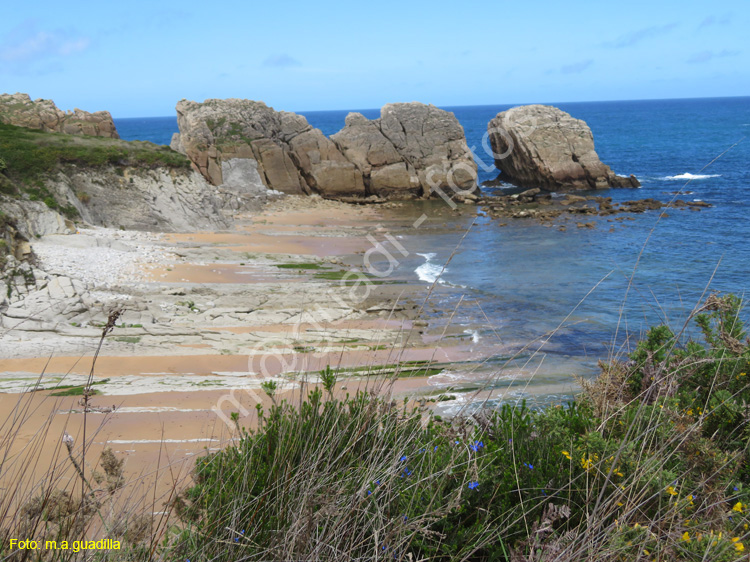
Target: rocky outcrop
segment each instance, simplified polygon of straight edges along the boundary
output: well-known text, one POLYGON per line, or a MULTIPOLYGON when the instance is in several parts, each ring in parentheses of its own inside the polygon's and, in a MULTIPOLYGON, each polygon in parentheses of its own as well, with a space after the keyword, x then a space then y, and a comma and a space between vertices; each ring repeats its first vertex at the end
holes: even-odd
POLYGON ((7 124, 50 132, 118 138, 118 134, 110 113, 106 111, 91 113, 77 109, 73 111, 64 112, 56 107, 53 101, 49 100, 39 99, 32 101, 27 94, 17 93, 15 94, 0 94, 0 122, 7 124))
POLYGON ((476 186, 476 166, 469 153, 461 126, 452 114, 431 106, 415 103, 386 105, 381 112, 381 118, 371 121, 359 114, 349 114, 343 130, 329 138, 311 126, 303 116, 287 112, 277 112, 263 103, 249 100, 230 99, 226 100, 207 100, 202 103, 183 100, 177 104, 179 136, 172 139, 172 147, 185 153, 205 178, 214 185, 221 185, 225 180, 221 163, 235 159, 254 160, 262 182, 270 189, 292 194, 319 193, 325 197, 343 199, 375 196, 398 199, 429 195, 433 186, 451 193, 456 189, 473 190, 476 186))
POLYGON ((476 186, 476 165, 467 147, 463 129, 453 114, 429 105, 418 103, 400 103, 383 106, 380 119, 370 121, 359 113, 348 114, 345 128, 331 137, 347 158, 361 170, 368 186, 369 194, 391 197, 395 194, 428 195, 436 188, 452 195, 456 190, 473 191, 476 186))
POLYGON ((85 223, 93 225, 132 230, 169 231, 215 230, 229 227, 232 223, 232 215, 238 211, 258 210, 271 195, 260 181, 235 182, 217 187, 209 184, 201 175, 190 169, 171 169, 163 167, 152 169, 129 167, 91 169, 70 167, 45 183, 62 206, 73 206, 85 223))
POLYGON ((267 188, 291 194, 309 193, 311 189, 318 190, 324 184, 327 191, 349 195, 364 195, 364 188, 361 175, 353 164, 348 162, 329 139, 308 124, 304 117, 289 112, 277 112, 263 103, 249 100, 229 99, 225 100, 207 100, 201 104, 183 99, 176 105, 180 133, 179 142, 187 155, 205 178, 214 185, 223 184, 222 162, 233 159, 251 159, 256 161, 259 174, 267 188))
POLYGON ((496 166, 501 172, 500 179, 523 187, 540 188, 546 191, 562 191, 600 189, 612 187, 639 187, 640 183, 634 176, 626 177, 618 176, 606 165, 601 162, 594 148, 593 134, 587 124, 554 107, 541 105, 516 107, 498 114, 487 126, 496 166))

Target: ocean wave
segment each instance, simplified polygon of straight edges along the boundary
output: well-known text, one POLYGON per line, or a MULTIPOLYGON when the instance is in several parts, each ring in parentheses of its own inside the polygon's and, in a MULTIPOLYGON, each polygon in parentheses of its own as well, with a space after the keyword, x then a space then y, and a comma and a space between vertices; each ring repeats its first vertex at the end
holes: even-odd
POLYGON ((464 334, 471 335, 472 337, 472 342, 476 344, 477 343, 479 342, 481 338, 478 330, 474 330, 469 329, 465 330, 464 329, 464 334))
POLYGON ((684 173, 679 175, 671 176, 667 176, 661 179, 668 180, 697 180, 708 179, 712 178, 721 177, 721 175, 717 174, 708 174, 704 175, 698 174, 684 173))
POLYGON ((425 258, 425 263, 416 268, 415 272, 421 282, 422 281, 429 283, 433 283, 437 280, 441 284, 445 283, 443 279, 438 279, 441 273, 449 270, 445 269, 444 271, 442 266, 431 261, 436 257, 436 253, 418 253, 419 256, 425 258))

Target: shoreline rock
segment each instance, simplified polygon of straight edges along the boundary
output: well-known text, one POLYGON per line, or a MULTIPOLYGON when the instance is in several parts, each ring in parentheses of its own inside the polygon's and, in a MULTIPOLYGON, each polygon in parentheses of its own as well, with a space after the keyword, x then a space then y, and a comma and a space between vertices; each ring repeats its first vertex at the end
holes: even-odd
POLYGON ((488 123, 488 131, 496 165, 501 172, 497 179, 522 187, 539 188, 547 192, 580 190, 603 189, 613 187, 639 187, 641 183, 632 175, 628 177, 618 176, 605 164, 601 162, 595 150, 592 132, 587 124, 552 106, 530 105, 515 107, 500 113, 488 123))
POLYGON ((476 166, 468 150, 462 127, 453 114, 432 106, 416 103, 389 104, 383 107, 380 119, 370 120, 357 113, 348 114, 344 128, 329 138, 309 124, 303 116, 284 111, 278 112, 258 101, 236 99, 210 100, 199 103, 182 99, 177 105, 179 135, 172 139, 173 150, 184 151, 197 170, 214 186, 224 183, 223 163, 237 159, 254 160, 262 182, 269 189, 291 194, 316 193, 328 198, 365 200, 373 196, 388 199, 405 199, 430 196, 432 186, 452 194, 455 190, 472 191, 476 189, 476 166))
POLYGON ((67 134, 96 136, 116 139, 120 138, 109 111, 86 112, 77 108, 72 111, 64 112, 58 108, 52 100, 38 99, 32 101, 29 95, 24 93, 0 94, 0 122, 11 125, 40 130, 67 134))

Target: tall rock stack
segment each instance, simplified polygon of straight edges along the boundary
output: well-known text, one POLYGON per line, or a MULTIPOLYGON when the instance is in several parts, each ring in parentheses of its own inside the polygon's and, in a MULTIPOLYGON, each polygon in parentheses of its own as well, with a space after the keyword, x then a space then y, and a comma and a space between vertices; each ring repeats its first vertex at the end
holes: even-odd
POLYGON ((202 103, 183 100, 176 105, 180 135, 173 139, 172 146, 187 154, 198 170, 214 185, 222 184, 226 167, 233 159, 251 159, 257 162, 257 171, 267 188, 289 193, 317 193, 330 198, 364 198, 372 195, 390 199, 402 199, 429 195, 431 185, 452 193, 451 186, 465 191, 476 188, 476 166, 468 150, 461 126, 452 114, 431 106, 415 103, 386 105, 381 112, 381 118, 371 121, 354 112, 347 117, 344 129, 330 138, 311 126, 303 116, 287 112, 278 112, 258 101, 230 99, 225 100, 207 100, 202 103))
POLYGON ((450 194, 458 190, 471 191, 476 187, 477 171, 476 165, 467 146, 463 129, 453 114, 430 105, 414 103, 387 104, 381 110, 381 118, 371 121, 356 112, 347 116, 345 128, 331 137, 347 158, 355 164, 362 172, 371 194, 389 197, 409 195, 414 196, 429 196, 434 187, 450 194))
POLYGON ((618 176, 606 165, 601 162, 595 150, 592 132, 587 124, 552 106, 530 105, 516 107, 500 113, 488 123, 488 131, 496 166, 501 172, 500 179, 523 187, 540 188, 546 191, 563 191, 601 189, 612 187, 639 187, 640 183, 634 176, 626 177, 618 176))
POLYGON ((64 112, 57 108, 53 101, 49 100, 39 99, 32 101, 28 94, 17 93, 15 94, 0 94, 0 122, 7 124, 50 132, 96 136, 119 139, 118 134, 110 113, 106 111, 100 111, 91 113, 77 109, 71 112, 64 112))

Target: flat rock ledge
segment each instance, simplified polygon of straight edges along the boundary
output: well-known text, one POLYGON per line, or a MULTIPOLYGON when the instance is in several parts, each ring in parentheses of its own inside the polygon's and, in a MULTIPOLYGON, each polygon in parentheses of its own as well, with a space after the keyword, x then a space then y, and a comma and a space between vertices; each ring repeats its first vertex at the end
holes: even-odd
POLYGON ((319 194, 327 198, 366 201, 370 198, 385 199, 406 199, 428 196, 438 188, 451 195, 457 192, 470 192, 476 189, 476 165, 468 149, 462 127, 452 113, 421 103, 389 104, 383 107, 380 119, 370 120, 357 113, 348 114, 344 129, 329 138, 311 126, 303 116, 273 109, 258 101, 235 99, 211 99, 200 103, 183 99, 176 105, 180 133, 172 139, 172 147, 188 156, 197 170, 213 185, 221 185, 225 180, 226 162, 244 159, 254 161, 253 167, 266 188, 290 194, 319 194))
POLYGON ((614 187, 639 187, 640 183, 633 175, 626 177, 616 175, 607 165, 601 162, 595 150, 592 132, 586 123, 555 107, 542 105, 530 105, 516 107, 500 113, 488 123, 488 131, 496 167, 501 171, 499 179, 521 187, 538 188, 547 192, 602 189, 614 187))
MULTIPOLYGON (((697 211, 713 206, 703 201, 687 201, 676 199, 670 202, 664 202, 651 198, 615 202, 609 197, 568 194, 555 196, 538 188, 534 188, 517 194, 502 196, 482 197, 478 202, 490 218, 531 219, 550 224, 559 218, 572 217, 607 217, 620 214, 636 214, 665 209, 675 209, 697 211)), ((618 217, 618 221, 624 220, 618 217)))

